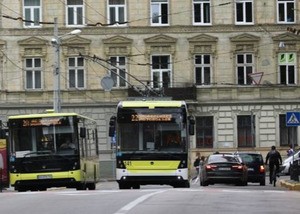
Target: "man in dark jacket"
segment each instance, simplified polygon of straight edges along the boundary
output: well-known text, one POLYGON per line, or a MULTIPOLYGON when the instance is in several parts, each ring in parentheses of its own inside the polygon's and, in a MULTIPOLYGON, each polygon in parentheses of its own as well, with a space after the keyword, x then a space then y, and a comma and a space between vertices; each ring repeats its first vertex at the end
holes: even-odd
POLYGON ((276 173, 280 172, 279 171, 279 164, 282 164, 282 158, 279 152, 277 151, 275 146, 272 146, 271 149, 271 151, 269 151, 266 157, 266 161, 265 164, 267 165, 269 159, 269 171, 270 185, 272 182, 272 177, 274 169, 274 166, 276 166, 276 173))

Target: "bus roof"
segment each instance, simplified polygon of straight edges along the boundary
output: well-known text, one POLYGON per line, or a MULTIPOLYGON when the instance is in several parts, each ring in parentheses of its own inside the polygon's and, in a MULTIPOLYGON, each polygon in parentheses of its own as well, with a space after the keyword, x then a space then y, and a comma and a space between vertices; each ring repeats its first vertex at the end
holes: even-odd
POLYGON ((8 117, 9 121, 11 119, 17 119, 34 118, 40 118, 53 117, 70 116, 77 116, 83 118, 85 118, 91 120, 95 121, 94 120, 85 116, 75 113, 56 113, 52 112, 50 113, 34 114, 18 115, 10 116, 8 117))
POLYGON ((157 107, 170 107, 177 108, 183 106, 181 105, 185 105, 185 102, 183 101, 178 101, 170 100, 166 101, 160 100, 140 100, 136 101, 122 101, 119 103, 119 107, 127 108, 131 108, 138 107, 136 108, 147 107, 153 109, 157 107))

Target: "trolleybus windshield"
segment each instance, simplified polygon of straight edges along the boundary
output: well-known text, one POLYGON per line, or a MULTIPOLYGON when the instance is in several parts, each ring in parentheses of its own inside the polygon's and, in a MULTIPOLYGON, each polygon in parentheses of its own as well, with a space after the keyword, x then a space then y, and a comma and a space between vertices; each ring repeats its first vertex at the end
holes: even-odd
POLYGON ((129 111, 122 111, 122 113, 118 115, 118 138, 119 146, 118 144, 119 151, 126 152, 174 152, 181 152, 187 150, 186 121, 185 115, 181 112, 155 110, 144 111, 132 111, 132 109, 129 111))
POLYGON ((71 116, 65 116, 61 117, 37 118, 30 118, 16 119, 9 121, 11 122, 12 132, 11 130, 12 149, 16 156, 16 158, 37 156, 49 154, 67 154, 74 155, 78 150, 78 146, 77 131, 74 127, 74 122, 75 118, 71 116))

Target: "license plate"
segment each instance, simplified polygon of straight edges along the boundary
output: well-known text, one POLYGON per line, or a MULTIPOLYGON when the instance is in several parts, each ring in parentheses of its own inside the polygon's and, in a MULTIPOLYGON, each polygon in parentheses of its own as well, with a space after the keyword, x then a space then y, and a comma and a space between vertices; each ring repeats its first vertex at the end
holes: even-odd
POLYGON ((254 171, 254 169, 252 168, 248 168, 248 171, 254 171))
POLYGON ((52 179, 52 175, 38 175, 38 177, 36 178, 41 179, 52 179))
POLYGON ((220 167, 219 170, 226 171, 230 171, 232 169, 228 167, 220 167))

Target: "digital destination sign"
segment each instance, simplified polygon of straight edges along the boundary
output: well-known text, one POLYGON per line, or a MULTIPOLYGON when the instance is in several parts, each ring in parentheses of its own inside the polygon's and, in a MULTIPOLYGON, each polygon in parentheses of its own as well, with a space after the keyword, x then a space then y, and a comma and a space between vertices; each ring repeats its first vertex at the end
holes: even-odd
POLYGON ((61 118, 37 118, 35 119, 23 119, 23 127, 38 126, 42 126, 42 125, 46 126, 53 125, 61 125, 62 123, 61 118))
POLYGON ((132 114, 131 117, 131 121, 133 122, 150 121, 171 121, 172 117, 172 114, 132 114))

